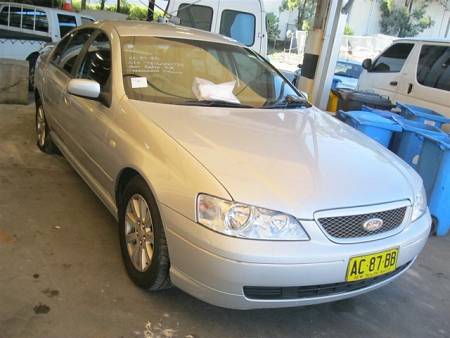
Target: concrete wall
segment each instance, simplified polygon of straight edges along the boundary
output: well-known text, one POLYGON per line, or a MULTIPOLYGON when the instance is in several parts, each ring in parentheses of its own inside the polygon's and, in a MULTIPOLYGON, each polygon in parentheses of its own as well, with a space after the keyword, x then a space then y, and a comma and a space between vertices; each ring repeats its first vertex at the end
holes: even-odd
POLYGON ((0 59, 0 103, 28 104, 29 66, 28 62, 10 59, 0 59))

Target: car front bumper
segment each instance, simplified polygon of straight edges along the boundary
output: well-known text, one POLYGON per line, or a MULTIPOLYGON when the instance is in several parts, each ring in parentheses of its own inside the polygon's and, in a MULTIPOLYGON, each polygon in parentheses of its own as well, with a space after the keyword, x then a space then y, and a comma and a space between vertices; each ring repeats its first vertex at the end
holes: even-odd
POLYGON ((168 243, 171 266, 170 274, 173 284, 188 293, 208 303, 227 308, 242 309, 288 307, 315 304, 339 300, 359 295, 385 285, 398 277, 410 267, 426 243, 431 228, 431 218, 428 212, 419 219, 394 236, 370 242, 347 244, 337 244, 328 240, 314 221, 302 221, 302 225, 311 237, 311 241, 265 241, 234 238, 218 234, 195 223, 163 205, 162 211, 168 243), (404 267, 399 272, 359 289, 348 291, 338 287, 336 292, 323 295, 306 296, 299 298, 277 299, 257 299, 246 297, 244 287, 258 287, 283 288, 309 286, 325 286, 331 284, 344 283, 349 258, 383 251, 399 247, 398 267, 404 267))

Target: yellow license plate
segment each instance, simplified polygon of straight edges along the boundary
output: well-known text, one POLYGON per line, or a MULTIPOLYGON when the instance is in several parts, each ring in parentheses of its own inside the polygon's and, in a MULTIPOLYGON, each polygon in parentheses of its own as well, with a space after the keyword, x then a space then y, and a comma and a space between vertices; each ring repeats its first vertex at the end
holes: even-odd
POLYGON ((354 257, 350 259, 347 270, 346 281, 356 281, 371 278, 385 274, 396 270, 399 251, 398 247, 393 249, 387 250, 382 252, 371 254, 363 256, 354 257))

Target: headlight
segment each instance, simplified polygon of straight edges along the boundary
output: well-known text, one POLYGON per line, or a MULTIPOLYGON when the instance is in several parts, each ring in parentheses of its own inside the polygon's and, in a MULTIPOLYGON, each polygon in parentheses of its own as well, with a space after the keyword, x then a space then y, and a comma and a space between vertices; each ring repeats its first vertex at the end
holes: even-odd
POLYGON ((233 202, 203 194, 199 194, 197 200, 197 222, 215 231, 231 236, 251 239, 270 240, 309 240, 309 237, 295 217, 279 212, 233 202))
POLYGON ((416 194, 414 198, 413 208, 412 215, 412 222, 416 221, 419 218, 426 212, 427 208, 427 203, 426 192, 422 184, 421 188, 416 194))

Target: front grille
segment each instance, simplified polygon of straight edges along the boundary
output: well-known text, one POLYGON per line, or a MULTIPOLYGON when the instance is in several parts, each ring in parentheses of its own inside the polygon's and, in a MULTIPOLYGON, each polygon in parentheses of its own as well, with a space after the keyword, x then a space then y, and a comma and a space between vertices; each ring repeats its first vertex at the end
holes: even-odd
POLYGON ((319 218, 318 221, 324 230, 332 237, 342 239, 348 239, 366 237, 375 235, 393 230, 402 225, 406 213, 407 207, 398 208, 379 212, 346 216, 319 218), (364 229, 362 225, 367 221, 376 218, 383 220, 383 224, 381 228, 375 231, 370 232, 364 229))
POLYGON ((296 299, 320 297, 346 293, 366 288, 386 280, 398 274, 407 268, 411 262, 406 264, 389 273, 376 277, 364 280, 351 282, 345 282, 319 285, 286 287, 271 287, 245 286, 243 289, 245 297, 250 299, 265 300, 279 300, 296 299))

